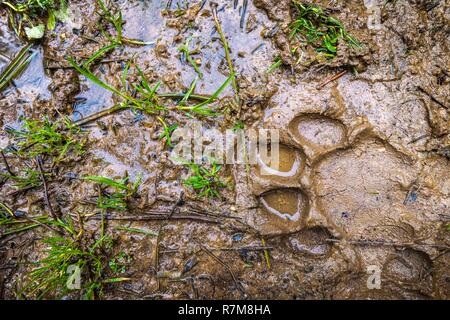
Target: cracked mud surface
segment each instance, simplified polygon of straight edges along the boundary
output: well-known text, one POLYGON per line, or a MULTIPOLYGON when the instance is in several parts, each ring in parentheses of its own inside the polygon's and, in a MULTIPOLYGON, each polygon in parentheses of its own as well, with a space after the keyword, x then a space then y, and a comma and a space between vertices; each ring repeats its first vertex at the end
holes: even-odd
MULTIPOLYGON (((330 9, 366 47, 360 52, 345 52, 327 65, 294 65, 285 31, 292 15, 290 1, 251 0, 241 25, 242 0, 235 9, 232 1, 219 1, 219 17, 230 46, 243 104, 239 115, 226 115, 218 121, 204 121, 208 126, 223 130, 230 128, 230 116, 238 117, 250 127, 280 129, 281 166, 278 171, 260 161, 247 180, 245 166, 231 166, 226 170, 235 188, 226 190, 221 200, 201 203, 181 182, 188 170, 169 162, 163 143, 157 139, 162 128, 152 116, 138 118, 128 110, 109 116, 87 126, 89 143, 87 154, 63 170, 50 189, 54 203, 64 214, 83 207, 86 213, 95 208, 87 202, 94 193, 92 185, 79 179, 68 179, 66 174, 122 177, 126 171, 133 177, 143 174, 140 196, 129 212, 118 214, 124 219, 107 221, 118 243, 117 251, 125 251, 134 259, 126 274, 132 281, 108 286, 104 298, 159 299, 243 299, 450 299, 450 231, 446 230, 450 219, 450 68, 449 39, 450 2, 443 0, 430 10, 429 0, 400 1, 383 6, 383 1, 313 1, 330 9), (182 220, 162 221, 133 221, 125 218, 140 212, 171 211, 182 189, 186 192, 185 203, 176 209, 183 213, 201 212, 216 222, 182 220), (116 232, 117 225, 163 232, 160 239, 116 232), (367 289, 367 266, 378 266, 381 271, 381 289, 367 289), (194 255, 199 259, 194 268, 177 280, 156 277, 159 271, 177 275, 194 255), (200 244, 212 249, 232 269, 242 288, 238 288, 231 273, 209 255, 198 251, 200 244), (374 13, 368 8, 371 3, 380 9, 381 29, 368 29, 367 22, 374 13), (357 74, 348 73, 318 90, 318 86, 345 68, 356 68, 357 74), (266 71, 278 54, 285 64, 269 75, 266 71), (244 248, 262 246, 262 238, 269 249, 270 270, 263 251, 244 248), (261 168, 269 169, 270 175, 260 175, 261 168), (156 251, 159 259, 155 269, 156 251)), ((17 127, 19 115, 36 118, 43 114, 56 119, 58 112, 79 119, 113 105, 117 98, 77 74, 63 58, 67 55, 88 57, 102 46, 77 35, 93 36, 96 32, 95 7, 85 1, 73 1, 71 5, 81 13, 46 36, 35 48, 37 53, 27 70, 0 94, 0 148, 11 143, 4 129, 6 125, 17 127)), ((96 67, 102 78, 117 85, 124 60, 138 53, 137 60, 152 83, 161 78, 164 91, 184 91, 196 76, 190 65, 182 64, 177 49, 190 33, 201 50, 201 67, 204 74, 197 91, 211 94, 227 78, 228 69, 208 5, 193 4, 183 20, 164 10, 165 4, 159 1, 128 1, 123 6, 125 36, 155 42, 150 46, 118 49, 96 67)), ((15 236, 2 237, 0 252, 0 298, 15 299, 31 267, 26 262, 34 262, 42 255, 43 245, 39 241, 47 231, 37 229, 15 236)), ((7 182, 0 190, 1 202, 34 215, 45 209, 42 189, 11 196, 13 189, 7 182)), ((13 36, 4 15, 0 13, 0 69, 26 44, 13 36)), ((86 229, 99 230, 98 220, 88 220, 86 229)), ((230 86, 222 94, 225 102, 234 97, 230 86)), ((173 114, 173 121, 182 125, 187 119, 173 114)))

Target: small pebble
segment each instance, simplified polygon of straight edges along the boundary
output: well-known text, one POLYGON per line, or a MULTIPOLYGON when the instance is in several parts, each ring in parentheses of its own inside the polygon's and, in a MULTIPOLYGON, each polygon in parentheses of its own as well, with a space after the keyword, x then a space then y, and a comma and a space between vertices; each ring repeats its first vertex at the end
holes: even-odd
POLYGON ((183 274, 184 274, 190 271, 198 262, 198 259, 195 255, 193 256, 187 260, 185 264, 184 263, 183 274))
POLYGON ((24 211, 20 210, 16 210, 14 213, 14 216, 17 217, 22 217, 26 215, 27 213, 24 211))
POLYGON ((238 242, 236 241, 241 241, 243 237, 244 236, 240 233, 236 233, 238 234, 234 234, 232 237, 232 240, 238 242))

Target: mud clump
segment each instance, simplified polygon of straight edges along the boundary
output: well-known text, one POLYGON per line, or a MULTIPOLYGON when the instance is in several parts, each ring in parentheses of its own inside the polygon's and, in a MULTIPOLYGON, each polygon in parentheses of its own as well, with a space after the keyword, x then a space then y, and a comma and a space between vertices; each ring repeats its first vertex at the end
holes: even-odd
MULTIPOLYGON (((264 10, 271 19, 277 22, 272 32, 267 33, 275 45, 279 50, 278 55, 283 63, 297 72, 303 72, 312 67, 316 69, 322 69, 323 67, 334 68, 347 68, 356 70, 360 72, 364 71, 371 60, 374 49, 369 36, 366 31, 363 20, 366 15, 359 4, 355 4, 347 2, 331 7, 327 7, 328 4, 323 1, 312 5, 306 2, 258 0, 253 2, 257 8, 264 10), (353 30, 350 32, 356 34, 360 42, 365 44, 356 47, 350 46, 343 39, 337 40, 334 44, 337 50, 333 50, 333 60, 319 54, 310 46, 304 44, 305 42, 316 41, 317 34, 314 36, 307 36, 299 42, 294 34, 293 27, 293 23, 298 17, 300 8, 310 7, 322 10, 325 18, 329 15, 336 16, 347 25, 357 26, 357 30, 353 30), (354 15, 349 12, 358 13, 354 15)), ((308 31, 314 30, 311 21, 308 20, 308 31)), ((318 30, 321 30, 322 26, 318 26, 318 30)), ((317 12, 313 16, 318 17, 317 12)))

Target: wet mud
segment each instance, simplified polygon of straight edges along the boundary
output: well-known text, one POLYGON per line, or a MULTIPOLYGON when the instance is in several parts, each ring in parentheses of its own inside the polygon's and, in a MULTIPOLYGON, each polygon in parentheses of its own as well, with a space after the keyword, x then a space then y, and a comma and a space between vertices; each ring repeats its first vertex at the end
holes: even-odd
MULTIPOLYGON (((296 64, 291 55, 288 25, 295 13, 290 1, 256 0, 252 1, 218 1, 218 14, 231 51, 231 58, 237 73, 241 106, 217 119, 204 120, 205 125, 223 131, 233 126, 233 118, 252 128, 278 129, 280 133, 280 167, 276 170, 260 159, 249 170, 243 165, 227 165, 224 175, 232 182, 220 198, 202 202, 182 181, 189 175, 186 167, 174 165, 168 158, 169 149, 158 138, 163 129, 155 117, 125 110, 84 126, 88 143, 87 152, 75 162, 64 167, 50 186, 51 202, 64 214, 81 211, 88 215, 96 210, 92 200, 96 192, 91 184, 76 177, 92 175, 120 178, 127 174, 133 179, 142 173, 139 195, 128 211, 112 215, 107 223, 115 239, 117 252, 125 251, 132 259, 124 275, 133 280, 107 286, 104 299, 450 299, 450 293, 450 174, 450 109, 449 1, 441 1, 432 8, 427 1, 314 1, 343 22, 349 32, 365 45, 361 51, 345 49, 332 61, 296 64), (187 219, 138 220, 132 217, 145 213, 170 213, 190 215, 187 219), (381 287, 373 289, 368 284, 368 267, 380 269, 381 287), (137 228, 161 234, 157 237, 119 232, 116 227, 137 228), (278 55, 283 65, 271 73, 266 72, 278 55), (380 21, 377 28, 369 28, 372 20, 380 21), (343 75, 329 82, 330 78, 343 71, 343 75)), ((193 1, 181 17, 176 14, 176 0, 168 10, 164 1, 116 1, 125 16, 124 36, 153 43, 148 45, 117 48, 95 66, 98 76, 112 84, 120 84, 120 75, 127 60, 133 56, 151 83, 161 80, 161 92, 184 92, 196 76, 195 70, 180 59, 179 48, 188 36, 193 36, 192 44, 200 50, 195 56, 203 73, 195 91, 211 95, 228 77, 227 63, 208 1, 193 1)), ((90 2, 74 0, 69 2, 73 13, 69 21, 60 23, 32 48, 37 51, 29 66, 0 96, 0 147, 5 149, 11 142, 5 126, 19 127, 21 116, 38 118, 44 114, 53 120, 62 115, 78 120, 112 106, 119 98, 76 73, 65 60, 66 56, 89 57, 99 48, 96 9, 90 2)), ((34 262, 42 257, 44 246, 40 241, 48 230, 34 229, 15 236, 2 236, 0 252, 0 298, 16 299, 34 262)), ((17 195, 9 182, 0 188, 1 202, 32 216, 42 214, 46 206, 42 187, 17 195)), ((0 7, 0 71, 27 42, 15 37, 0 7)), ((234 90, 230 86, 221 94, 223 105, 234 105, 234 90)), ((169 114, 169 120, 182 126, 190 120, 181 115, 169 114)), ((86 218, 86 230, 99 230, 99 220, 86 218)), ((8 159, 13 170, 20 165, 8 159)))

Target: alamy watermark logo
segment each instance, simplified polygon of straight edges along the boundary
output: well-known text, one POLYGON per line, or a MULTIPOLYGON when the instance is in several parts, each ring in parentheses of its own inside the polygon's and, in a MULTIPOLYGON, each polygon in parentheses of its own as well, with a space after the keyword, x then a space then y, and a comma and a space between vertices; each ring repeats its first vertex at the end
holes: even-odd
POLYGON ((69 265, 67 269, 67 274, 69 274, 69 276, 66 283, 66 287, 71 290, 79 290, 81 287, 81 271, 79 266, 75 265, 69 265))
POLYGON ((379 266, 373 265, 371 265, 367 267, 367 273, 369 276, 367 280, 367 288, 371 290, 374 289, 381 289, 381 270, 379 266))
POLYGON ((175 147, 171 150, 170 159, 176 164, 182 165, 188 163, 202 164, 214 161, 216 164, 226 164, 259 165, 261 175, 268 175, 273 174, 274 170, 279 170, 280 161, 279 152, 279 130, 275 129, 240 129, 234 130, 230 129, 222 132, 214 128, 205 128, 198 122, 194 121, 187 127, 181 127, 176 129, 172 135, 172 141, 176 142, 175 147))

